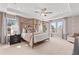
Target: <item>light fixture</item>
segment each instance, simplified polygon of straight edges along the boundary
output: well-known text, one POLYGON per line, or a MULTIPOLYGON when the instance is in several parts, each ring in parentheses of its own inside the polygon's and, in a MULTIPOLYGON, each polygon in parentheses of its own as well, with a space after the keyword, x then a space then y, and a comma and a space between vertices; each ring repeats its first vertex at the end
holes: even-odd
POLYGON ((40 10, 42 11, 35 11, 33 12, 38 13, 43 16, 47 16, 48 14, 52 14, 52 12, 48 11, 47 12, 47 8, 43 8, 43 9, 40 10))

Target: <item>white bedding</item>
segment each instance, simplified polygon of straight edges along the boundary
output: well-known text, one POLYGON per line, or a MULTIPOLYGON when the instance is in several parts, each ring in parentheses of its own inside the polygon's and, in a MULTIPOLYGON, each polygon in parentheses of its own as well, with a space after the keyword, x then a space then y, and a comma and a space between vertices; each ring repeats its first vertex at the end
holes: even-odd
POLYGON ((33 44, 31 43, 35 43, 46 39, 50 38, 49 34, 47 33, 43 33, 32 35, 32 33, 22 33, 21 37, 25 40, 29 42, 30 43, 31 42, 30 46, 31 45, 33 44), (32 41, 33 40, 35 41, 32 41))
POLYGON ((49 34, 47 33, 44 33, 40 34, 34 35, 34 43, 44 40, 50 38, 49 34))
POLYGON ((22 33, 21 36, 24 40, 30 42, 30 41, 32 38, 32 33, 22 33))

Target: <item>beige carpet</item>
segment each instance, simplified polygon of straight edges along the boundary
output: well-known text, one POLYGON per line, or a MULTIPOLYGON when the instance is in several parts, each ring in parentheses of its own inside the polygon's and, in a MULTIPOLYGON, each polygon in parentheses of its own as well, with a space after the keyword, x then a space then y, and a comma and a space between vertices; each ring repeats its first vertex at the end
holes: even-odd
POLYGON ((28 44, 24 42, 12 45, 13 46, 6 45, 8 46, 0 46, 0 54, 2 55, 4 54, 7 55, 5 54, 10 55, 19 55, 17 54, 22 55, 71 55, 73 52, 73 44, 70 43, 65 40, 58 38, 50 38, 50 40, 43 43, 33 48, 33 49, 27 45, 28 44))

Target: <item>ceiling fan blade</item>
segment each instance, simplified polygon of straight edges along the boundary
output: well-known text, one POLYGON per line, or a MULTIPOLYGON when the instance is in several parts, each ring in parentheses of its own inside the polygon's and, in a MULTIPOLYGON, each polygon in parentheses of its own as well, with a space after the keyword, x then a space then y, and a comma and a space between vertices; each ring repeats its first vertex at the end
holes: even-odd
POLYGON ((54 12, 44 12, 47 14, 52 14, 54 12))
POLYGON ((39 13, 39 11, 34 11, 35 13, 39 13))

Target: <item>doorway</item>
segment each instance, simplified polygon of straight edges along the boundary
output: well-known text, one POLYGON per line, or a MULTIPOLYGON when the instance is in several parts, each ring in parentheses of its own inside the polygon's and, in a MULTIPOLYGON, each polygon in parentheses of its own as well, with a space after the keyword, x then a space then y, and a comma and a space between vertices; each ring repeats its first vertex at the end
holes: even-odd
POLYGON ((64 22, 62 21, 57 21, 55 22, 51 22, 50 26, 51 36, 52 37, 58 37, 62 38, 63 34, 63 28, 64 22))

